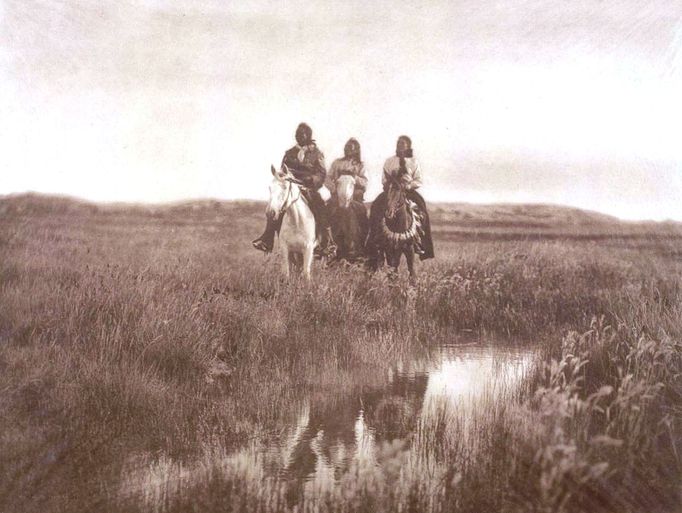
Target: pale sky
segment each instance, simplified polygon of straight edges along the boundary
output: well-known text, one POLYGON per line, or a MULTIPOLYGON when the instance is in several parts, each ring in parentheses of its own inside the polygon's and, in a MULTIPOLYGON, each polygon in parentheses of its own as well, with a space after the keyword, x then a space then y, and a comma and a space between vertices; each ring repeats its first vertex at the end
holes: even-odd
POLYGON ((65 194, 97 201, 165 202, 193 198, 266 199, 270 164, 278 165, 285 149, 294 144, 294 130, 301 120, 309 123, 328 163, 341 156, 344 142, 353 135, 360 141, 370 181, 370 198, 378 192, 382 164, 394 151, 397 136, 409 134, 426 179, 423 194, 428 201, 563 203, 632 219, 682 219, 682 0, 453 0, 377 2, 171 0, 0 0, 0 194, 28 191, 65 194))

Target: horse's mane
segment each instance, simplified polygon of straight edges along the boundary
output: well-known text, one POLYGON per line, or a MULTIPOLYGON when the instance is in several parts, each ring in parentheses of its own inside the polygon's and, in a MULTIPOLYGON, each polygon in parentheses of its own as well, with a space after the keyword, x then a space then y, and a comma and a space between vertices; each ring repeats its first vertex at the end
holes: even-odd
POLYGON ((406 195, 404 189, 395 183, 391 183, 386 194, 387 199, 386 204, 386 217, 390 219, 395 217, 400 209, 406 205, 406 195))

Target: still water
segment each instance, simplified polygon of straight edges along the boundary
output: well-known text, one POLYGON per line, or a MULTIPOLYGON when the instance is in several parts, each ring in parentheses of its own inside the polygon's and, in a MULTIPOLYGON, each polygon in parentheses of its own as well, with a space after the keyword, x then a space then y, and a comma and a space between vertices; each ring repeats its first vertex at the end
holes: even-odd
POLYGON ((418 461, 434 461, 423 452, 437 452, 447 446, 463 447, 470 458, 479 450, 477 432, 485 429, 487 415, 510 400, 536 359, 534 351, 497 343, 474 342, 442 345, 426 354, 390 364, 383 371, 353 369, 343 387, 333 381, 304 387, 299 398, 283 416, 286 420, 274 430, 255 434, 249 443, 234 451, 209 450, 204 460, 185 466, 163 457, 124 474, 120 498, 142 497, 148 510, 161 511, 177 497, 190 494, 193 484, 207 482, 217 475, 238 476, 243 486, 253 486, 255 495, 274 498, 282 487, 299 491, 309 497, 315 497, 348 484, 380 479, 387 484, 399 479, 403 470, 421 472, 424 468, 418 461))
POLYGON ((304 400, 292 414, 291 422, 278 433, 261 437, 240 454, 253 460, 262 468, 264 477, 317 483, 322 486, 333 483, 355 463, 361 462, 365 465, 381 466, 384 452, 392 446, 409 447, 424 426, 441 422, 458 423, 458 436, 467 439, 470 430, 475 429, 475 412, 504 394, 511 394, 529 369, 534 357, 531 350, 478 343, 462 345, 444 345, 429 355, 409 361, 398 362, 391 366, 379 383, 344 392, 327 390, 304 400))

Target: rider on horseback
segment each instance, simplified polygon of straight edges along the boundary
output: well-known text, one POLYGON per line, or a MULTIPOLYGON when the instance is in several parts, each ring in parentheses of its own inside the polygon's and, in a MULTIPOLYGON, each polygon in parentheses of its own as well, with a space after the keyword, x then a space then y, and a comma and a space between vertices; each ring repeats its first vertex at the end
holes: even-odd
MULTIPOLYGON (((312 137, 312 129, 305 123, 300 123, 295 134, 297 144, 285 152, 282 163, 287 166, 295 178, 302 186, 302 192, 315 218, 316 230, 320 238, 319 254, 333 255, 336 248, 331 234, 326 204, 318 192, 319 188, 324 184, 326 173, 323 153, 317 147, 312 137)), ((281 227, 282 217, 275 219, 268 218, 264 233, 252 242, 253 246, 260 251, 268 252, 272 251, 274 244, 274 237, 281 227)))
POLYGON ((421 226, 418 232, 418 237, 415 241, 416 251, 422 260, 434 258, 434 252, 428 213, 424 199, 416 191, 422 184, 422 175, 418 161, 413 156, 411 139, 407 136, 403 135, 398 138, 396 149, 396 154, 386 160, 383 171, 382 182, 384 189, 372 204, 370 215, 370 232, 367 242, 367 248, 369 256, 375 256, 378 250, 378 239, 380 235, 379 226, 387 205, 387 192, 391 183, 399 183, 406 192, 407 199, 415 204, 421 217, 421 226))
POLYGON ((332 164, 329 172, 327 176, 327 186, 334 198, 336 191, 336 183, 339 177, 343 175, 349 175, 355 177, 355 186, 353 194, 353 200, 362 203, 364 202, 364 195, 367 185, 367 179, 365 173, 364 165, 361 159, 361 148, 359 142, 354 138, 350 138, 346 143, 344 147, 344 157, 335 160, 332 164))

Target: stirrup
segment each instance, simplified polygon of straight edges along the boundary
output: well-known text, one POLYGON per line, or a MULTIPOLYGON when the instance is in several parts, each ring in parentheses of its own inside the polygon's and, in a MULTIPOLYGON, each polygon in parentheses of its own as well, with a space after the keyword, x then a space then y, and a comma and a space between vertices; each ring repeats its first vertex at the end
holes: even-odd
POLYGON ((267 253, 271 252, 273 250, 261 239, 259 238, 252 241, 252 243, 253 247, 258 250, 267 253))

